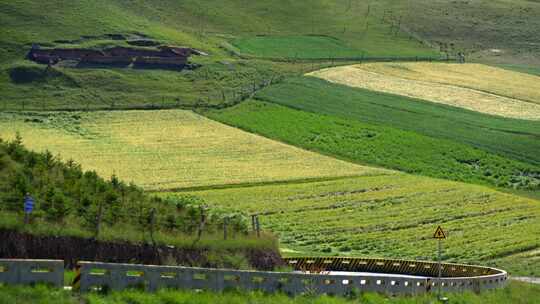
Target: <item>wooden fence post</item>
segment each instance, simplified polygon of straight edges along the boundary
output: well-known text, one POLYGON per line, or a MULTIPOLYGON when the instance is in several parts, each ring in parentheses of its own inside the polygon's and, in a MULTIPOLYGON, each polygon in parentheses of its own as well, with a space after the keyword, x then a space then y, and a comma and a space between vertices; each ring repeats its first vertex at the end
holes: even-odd
POLYGON ((97 239, 99 235, 100 229, 100 225, 102 216, 103 206, 103 202, 100 202, 97 215, 96 216, 96 221, 95 234, 94 238, 97 239))
POLYGON ((227 230, 228 218, 226 217, 224 217, 223 222, 223 228, 224 236, 224 240, 227 240, 227 230))
POLYGON ((259 217, 257 214, 256 219, 256 229, 257 237, 260 238, 260 228, 259 217))
POLYGON ((201 239, 203 231, 205 224, 206 219, 205 214, 205 209, 202 205, 200 208, 200 212, 201 214, 199 228, 198 227, 197 241, 199 241, 201 239))

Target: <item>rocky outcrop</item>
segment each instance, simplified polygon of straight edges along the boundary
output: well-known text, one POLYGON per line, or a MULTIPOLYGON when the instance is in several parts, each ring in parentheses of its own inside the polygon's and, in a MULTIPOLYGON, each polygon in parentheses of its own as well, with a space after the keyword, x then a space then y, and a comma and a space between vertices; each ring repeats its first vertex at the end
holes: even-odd
POLYGON ((102 50, 98 50, 75 48, 66 48, 44 49, 34 46, 28 53, 27 58, 33 61, 44 64, 53 65, 65 60, 72 60, 87 64, 114 65, 119 65, 126 66, 134 63, 139 66, 154 66, 183 67, 188 64, 188 60, 191 55, 206 55, 205 53, 191 48, 170 46, 159 46, 158 48, 150 49, 123 47, 113 47, 102 50))

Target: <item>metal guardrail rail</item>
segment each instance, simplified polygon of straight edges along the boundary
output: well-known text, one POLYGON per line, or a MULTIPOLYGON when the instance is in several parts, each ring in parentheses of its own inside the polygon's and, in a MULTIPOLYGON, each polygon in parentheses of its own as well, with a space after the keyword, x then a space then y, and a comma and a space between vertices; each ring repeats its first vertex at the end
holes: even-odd
POLYGON ((431 270, 424 272, 405 273, 405 269, 421 268, 426 269, 436 268, 437 263, 410 261, 374 259, 317 258, 295 258, 285 260, 297 270, 307 271, 316 269, 320 271, 319 266, 326 265, 325 271, 344 271, 344 274, 289 272, 267 272, 164 266, 154 266, 84 262, 79 263, 81 274, 80 286, 81 292, 104 288, 115 290, 121 290, 132 287, 137 287, 152 291, 162 288, 203 289, 220 292, 228 289, 257 290, 271 293, 282 292, 290 295, 311 294, 327 294, 343 296, 356 292, 377 292, 392 295, 415 295, 429 292, 437 288, 449 292, 460 292, 470 290, 475 292, 504 287, 507 281, 507 273, 501 270, 485 267, 443 263, 446 270, 445 275, 440 281, 432 276, 422 276, 431 274, 431 270), (402 273, 394 273, 394 269, 402 273), (350 273, 359 271, 363 273, 350 273))
MULTIPOLYGON (((79 273, 77 277, 77 288, 82 292, 97 290, 123 290, 129 288, 140 288, 147 291, 153 291, 164 288, 207 290, 219 292, 230 289, 249 290, 258 290, 270 293, 280 292, 294 296, 304 294, 316 295, 325 294, 343 296, 359 292, 376 292, 391 295, 418 295, 438 289, 449 292, 460 292, 469 290, 477 292, 506 286, 508 277, 506 271, 485 267, 444 263, 444 276, 440 281, 432 276, 432 268, 437 268, 436 263, 426 262, 376 259, 332 258, 286 258, 287 263, 295 268, 298 272, 266 272, 172 266, 161 266, 88 262, 79 262, 79 273), (343 271, 343 273, 324 273, 327 271, 343 271), (299 271, 314 271, 316 274, 299 271)), ((63 260, 34 260, 0 259, 0 283, 18 285, 45 283, 58 287, 63 286, 63 260)))
MULTIPOLYGON (((298 257, 296 258, 284 258, 285 262, 296 270, 303 271, 333 271, 356 272, 362 272, 409 275, 429 277, 438 277, 438 262, 418 261, 413 261, 394 259, 353 258, 337 257, 298 257)), ((442 278, 469 277, 474 278, 474 277, 506 274, 506 272, 498 269, 485 267, 460 264, 446 263, 442 263, 442 278)))

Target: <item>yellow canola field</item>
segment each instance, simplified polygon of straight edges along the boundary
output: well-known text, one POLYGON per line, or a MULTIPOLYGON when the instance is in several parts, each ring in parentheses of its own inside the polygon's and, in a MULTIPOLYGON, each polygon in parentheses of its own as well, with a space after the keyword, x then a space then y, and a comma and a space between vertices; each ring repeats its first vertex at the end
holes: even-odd
POLYGON ((367 64, 330 68, 308 74, 333 82, 366 89, 416 98, 463 108, 483 113, 521 119, 540 120, 540 77, 506 70, 478 64, 417 63, 416 63, 374 63, 367 64))
POLYGON ((359 166, 300 149, 239 130, 208 119, 189 111, 172 110, 168 111, 133 111, 78 113, 47 113, 46 117, 15 114, 0 114, 0 136, 5 139, 12 138, 17 130, 22 135, 24 144, 31 149, 42 151, 46 149, 61 156, 63 160, 72 159, 81 164, 85 170, 94 170, 106 179, 115 174, 125 181, 132 181, 148 190, 159 190, 231 184, 297 180, 301 179, 378 174, 388 174, 388 171, 359 166), (81 118, 73 121, 74 116, 81 118), (42 122, 35 122, 37 117, 42 122))

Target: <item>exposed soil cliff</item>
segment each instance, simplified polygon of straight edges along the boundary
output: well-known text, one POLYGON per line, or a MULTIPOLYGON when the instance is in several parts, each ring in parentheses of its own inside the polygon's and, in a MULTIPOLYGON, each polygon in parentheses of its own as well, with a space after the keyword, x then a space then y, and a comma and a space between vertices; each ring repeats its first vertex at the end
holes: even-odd
POLYGON ((233 256, 244 256, 250 267, 260 270, 269 270, 284 264, 278 251, 266 248, 256 249, 245 249, 216 251, 212 252, 206 249, 196 248, 176 248, 168 246, 159 246, 155 247, 149 244, 133 244, 125 242, 107 242, 75 237, 55 236, 39 236, 8 230, 0 230, 0 258, 53 259, 63 259, 66 267, 73 268, 79 260, 121 263, 135 263, 159 265, 166 264, 174 264, 186 266, 194 266, 214 268, 218 267, 233 268, 237 266, 229 259, 218 257, 233 256))

